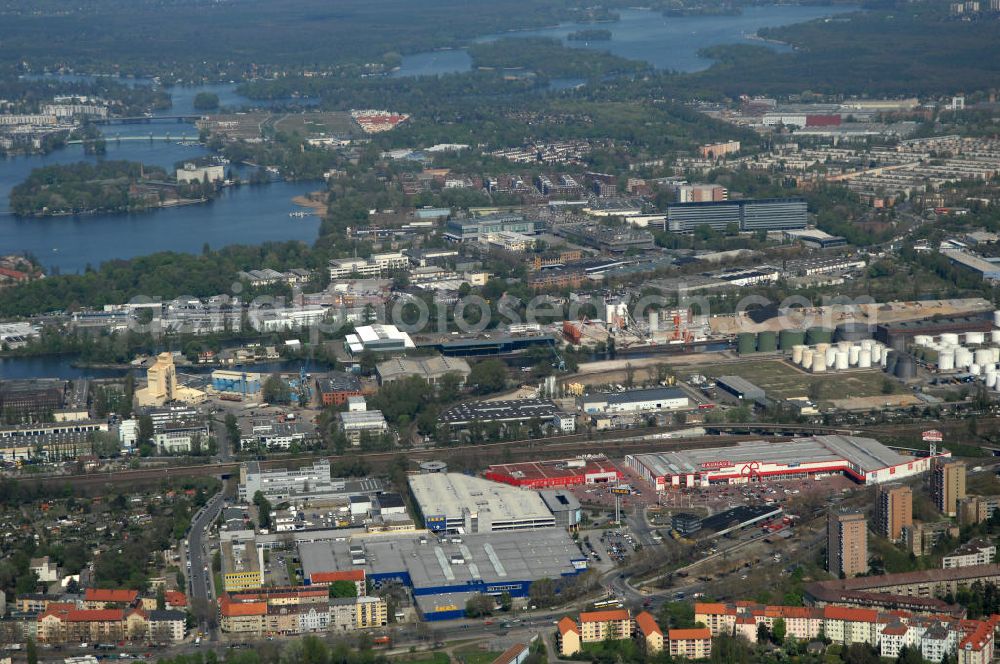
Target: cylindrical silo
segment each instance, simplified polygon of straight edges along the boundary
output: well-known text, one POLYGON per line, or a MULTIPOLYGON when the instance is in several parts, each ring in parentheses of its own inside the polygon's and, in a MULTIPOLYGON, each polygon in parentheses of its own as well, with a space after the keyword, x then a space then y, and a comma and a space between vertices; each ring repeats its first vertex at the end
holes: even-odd
POLYGON ((861 347, 855 345, 850 348, 848 352, 849 356, 849 362, 851 366, 857 366, 861 350, 861 347))
POLYGON ((756 335, 752 333, 748 333, 744 332, 739 334, 737 340, 737 350, 739 355, 753 354, 756 350, 756 335))
POLYGON ((792 359, 793 363, 797 364, 801 364, 802 360, 803 352, 807 347, 803 344, 797 344, 792 347, 792 359))
POLYGON ((814 351, 807 348, 803 351, 801 361, 801 365, 803 369, 807 370, 811 369, 813 361, 814 355, 814 351))
POLYGON ((992 389, 996 388, 998 380, 998 374, 996 371, 992 371, 985 374, 985 382, 987 387, 992 389))
POLYGON ((837 350, 837 346, 832 346, 828 348, 825 354, 825 359, 827 368, 833 368, 835 365, 835 361, 837 350))
POLYGON ((836 342, 836 346, 839 351, 848 351, 854 342, 841 340, 836 342))
POLYGON ((838 341, 846 341, 857 342, 871 337, 874 332, 874 328, 863 323, 853 322, 848 323, 843 323, 837 326, 834 332, 834 338, 838 341))
POLYGON ((932 336, 926 335, 915 335, 913 338, 913 345, 918 346, 926 346, 931 344, 933 340, 932 336))
POLYGON ((825 355, 816 353, 818 354, 814 355, 811 371, 814 373, 821 372, 825 372, 827 365, 825 359, 825 355))
POLYGON ((978 349, 974 351, 974 363, 978 364, 981 366, 992 364, 993 360, 993 355, 991 349, 978 349))
POLYGON ((955 356, 954 351, 950 350, 940 351, 938 358, 938 367, 940 371, 945 372, 953 371, 955 367, 955 356))
POLYGON ((900 352, 890 349, 883 355, 882 367, 889 373, 893 373, 895 368, 895 364, 900 356, 900 352))
POLYGON ((871 349, 872 353, 872 360, 873 364, 881 363, 884 356, 885 351, 885 347, 880 343, 875 343, 871 349))
POLYGON ((991 330, 990 335, 991 343, 1000 344, 1000 330, 991 330))
POLYGON ((818 353, 823 353, 824 355, 831 346, 830 343, 823 342, 815 345, 814 350, 818 353))
POLYGON ((973 361, 973 353, 966 348, 962 347, 955 348, 955 366, 960 369, 966 369, 973 361))
POLYGON ((990 349, 993 363, 997 363, 1000 362, 1000 348, 995 347, 990 349))
POLYGON ((775 332, 767 331, 762 331, 757 336, 757 352, 773 352, 777 350, 777 336, 775 332))
POLYGON ((969 373, 973 375, 980 375, 982 371, 982 366, 976 363, 974 363, 969 366, 969 373))
POLYGON ((806 337, 806 344, 814 346, 823 343, 830 343, 832 339, 832 330, 821 327, 812 327, 807 330, 806 337))
POLYGON ((858 367, 861 368, 870 368, 872 365, 872 354, 871 350, 861 349, 859 354, 858 367))
POLYGON ((980 345, 984 343, 985 339, 985 336, 983 332, 974 332, 970 331, 965 334, 965 344, 969 345, 970 344, 980 345))
POLYGON ((1000 310, 998 310, 993 312, 993 322, 994 326, 1000 328, 1000 310))
POLYGON ((801 330, 784 329, 779 332, 779 346, 782 351, 794 350, 795 345, 804 345, 805 341, 805 332, 801 330))
POLYGON ((902 355, 896 363, 894 375, 901 380, 911 380, 916 377, 916 361, 910 356, 906 355, 902 355))
POLYGON ((956 333, 942 333, 940 336, 940 341, 943 343, 947 343, 955 345, 959 344, 959 335, 956 333))
POLYGON ((848 369, 849 363, 849 353, 845 351, 838 350, 835 355, 835 365, 836 370, 840 371, 848 369))

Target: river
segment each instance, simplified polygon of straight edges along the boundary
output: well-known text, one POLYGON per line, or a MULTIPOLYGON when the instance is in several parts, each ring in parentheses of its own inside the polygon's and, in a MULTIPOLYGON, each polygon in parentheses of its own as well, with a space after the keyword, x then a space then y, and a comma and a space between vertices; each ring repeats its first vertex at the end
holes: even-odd
MULTIPOLYGON (((98 214, 73 217, 19 218, 9 212, 9 190, 28 176, 31 170, 42 166, 108 159, 136 161, 172 170, 176 163, 210 154, 203 146, 193 143, 180 144, 179 138, 197 138, 199 132, 192 124, 161 120, 145 124, 111 125, 104 128, 108 148, 104 156, 85 155, 81 145, 71 145, 46 155, 15 156, 0 160, 0 253, 29 252, 35 255, 46 269, 70 274, 115 258, 129 258, 161 251, 199 252, 206 243, 215 249, 232 243, 257 244, 269 241, 298 240, 310 243, 317 239, 319 216, 289 217, 288 212, 298 209, 290 199, 323 187, 319 182, 276 182, 260 187, 244 186, 225 189, 218 198, 207 204, 160 209, 140 214, 98 214), (115 138, 171 136, 171 140, 119 140, 115 138)), ((224 106, 244 106, 250 102, 236 93, 234 84, 171 88, 172 107, 155 113, 159 116, 196 114, 192 100, 200 91, 215 92, 224 106)), ((152 82, 127 80, 135 84, 152 82)))
MULTIPOLYGON (((745 43, 769 46, 778 50, 788 50, 786 46, 771 44, 750 38, 761 28, 790 25, 854 10, 851 6, 766 5, 743 8, 741 14, 732 16, 700 16, 666 17, 661 12, 645 9, 628 9, 619 11, 620 21, 598 24, 565 23, 550 28, 489 35, 475 41, 487 42, 506 37, 543 37, 556 38, 571 46, 606 51, 625 58, 644 61, 658 69, 693 72, 705 69, 712 64, 712 60, 698 55, 700 49, 721 44, 745 43), (589 43, 566 41, 567 35, 575 31, 594 27, 611 30, 612 40, 589 43)), ((398 77, 445 74, 468 71, 472 68, 472 59, 465 49, 450 49, 404 56, 400 68, 393 74, 398 77)))

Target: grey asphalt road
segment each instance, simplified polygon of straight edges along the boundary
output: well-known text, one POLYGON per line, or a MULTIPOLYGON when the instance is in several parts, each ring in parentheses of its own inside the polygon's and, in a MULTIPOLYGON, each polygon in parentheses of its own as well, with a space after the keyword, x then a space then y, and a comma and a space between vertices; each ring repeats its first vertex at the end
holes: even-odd
MULTIPOLYGON (((190 565, 187 570, 190 596, 196 606, 211 606, 214 602, 214 595, 211 564, 208 554, 208 543, 207 530, 217 519, 224 505, 225 485, 223 490, 213 496, 193 520, 188 538, 188 561, 190 565)), ((201 625, 201 631, 208 633, 207 624, 204 620, 201 625)), ((213 641, 216 636, 213 631, 212 635, 213 641)))

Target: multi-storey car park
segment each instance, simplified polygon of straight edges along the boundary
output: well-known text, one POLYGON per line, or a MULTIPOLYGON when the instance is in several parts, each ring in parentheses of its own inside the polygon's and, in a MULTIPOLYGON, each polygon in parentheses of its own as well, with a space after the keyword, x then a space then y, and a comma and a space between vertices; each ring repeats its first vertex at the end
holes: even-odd
POLYGON ((515 486, 536 489, 600 483, 615 482, 622 478, 622 474, 618 467, 603 455, 587 455, 568 459, 492 465, 488 467, 484 474, 487 479, 515 486))
MULTIPOLYGON (((877 484, 901 479, 926 472, 930 469, 932 459, 903 456, 871 438, 837 435, 823 435, 796 439, 789 442, 747 441, 728 447, 633 455, 626 456, 627 465, 645 479, 659 492, 671 487, 702 487, 714 484, 733 484, 757 481, 772 477, 783 478, 804 477, 821 474, 841 473, 863 484, 877 484)), ((937 456, 949 457, 951 453, 946 451, 937 456)))

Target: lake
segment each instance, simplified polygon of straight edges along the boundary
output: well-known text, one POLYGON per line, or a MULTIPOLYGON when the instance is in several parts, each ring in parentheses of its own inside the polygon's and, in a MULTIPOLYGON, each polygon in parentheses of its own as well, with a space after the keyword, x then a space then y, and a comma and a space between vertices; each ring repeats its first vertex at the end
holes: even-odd
MULTIPOLYGON (((595 27, 612 31, 612 40, 589 43, 565 40, 568 34, 584 28, 594 28, 594 24, 566 23, 543 29, 488 35, 475 41, 486 42, 506 37, 541 37, 556 38, 573 47, 606 51, 625 58, 644 61, 659 69, 691 72, 707 69, 713 60, 697 55, 700 49, 721 44, 748 43, 768 46, 777 50, 789 50, 786 46, 766 43, 751 38, 760 28, 784 26, 851 11, 856 8, 845 6, 826 7, 803 5, 768 5, 744 7, 740 16, 702 16, 666 17, 661 12, 644 9, 620 10, 620 20, 613 23, 601 23, 595 27)), ((463 49, 452 49, 404 56, 400 67, 393 76, 437 75, 467 71, 472 67, 471 56, 463 49)))
MULTIPOLYGON (((206 204, 161 209, 139 214, 100 214, 71 217, 19 218, 9 212, 9 191, 38 167, 83 161, 96 162, 98 157, 84 154, 82 146, 72 145, 45 155, 15 156, 0 160, 0 253, 31 252, 47 270, 56 269, 63 273, 80 272, 88 265, 96 267, 105 260, 133 257, 161 251, 200 252, 205 243, 216 249, 231 244, 258 244, 268 241, 300 240, 311 244, 317 237, 320 217, 290 218, 288 212, 300 209, 290 201, 293 197, 323 188, 320 182, 274 182, 266 186, 226 188, 214 201, 206 204)), ((107 141, 107 152, 99 159, 136 161, 165 168, 170 172, 176 163, 210 154, 205 148, 195 143, 180 144, 177 138, 197 138, 199 132, 192 124, 163 120, 146 124, 110 125, 103 128, 107 141), (119 140, 115 139, 169 135, 172 140, 119 140)), ((223 105, 244 105, 250 102, 236 94, 234 84, 171 88, 173 107, 156 115, 194 115, 193 98, 199 91, 215 92, 223 105)))

